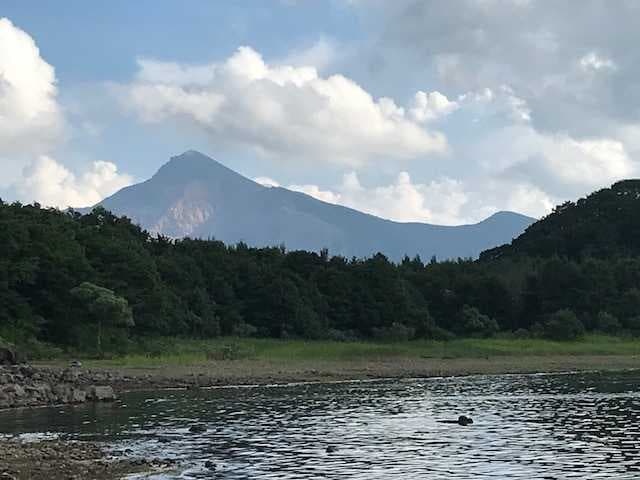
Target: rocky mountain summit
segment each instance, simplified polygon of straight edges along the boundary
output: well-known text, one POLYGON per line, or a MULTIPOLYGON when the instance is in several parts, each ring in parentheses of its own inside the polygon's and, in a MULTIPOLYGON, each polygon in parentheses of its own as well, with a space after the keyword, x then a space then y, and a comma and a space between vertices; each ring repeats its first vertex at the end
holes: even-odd
POLYGON ((367 257, 379 252, 396 261, 407 255, 411 257, 419 254, 424 260, 435 256, 440 259, 477 257, 483 250, 507 243, 522 233, 535 219, 511 212, 499 212, 476 224, 453 226, 441 226, 415 222, 403 223, 387 220, 338 205, 327 203, 305 194, 278 187, 266 187, 246 178, 207 156, 195 151, 188 151, 172 158, 150 180, 124 188, 98 204, 117 215, 125 215, 149 231, 174 238, 214 238, 229 244, 241 242, 257 247, 285 245, 289 250, 303 250, 318 251, 326 247, 332 255, 367 257))

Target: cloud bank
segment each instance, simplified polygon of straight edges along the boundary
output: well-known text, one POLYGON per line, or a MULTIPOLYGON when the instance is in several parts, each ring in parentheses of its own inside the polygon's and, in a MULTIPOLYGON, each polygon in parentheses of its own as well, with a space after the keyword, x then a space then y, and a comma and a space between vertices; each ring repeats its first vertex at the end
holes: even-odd
POLYGON ((360 166, 379 160, 411 159, 446 153, 449 145, 441 132, 427 130, 421 123, 449 113, 455 109, 442 94, 419 92, 410 112, 387 97, 375 98, 357 83, 342 75, 320 76, 315 67, 267 64, 260 54, 249 47, 241 47, 224 62, 208 65, 185 65, 147 60, 139 60, 139 71, 135 82, 125 87, 125 102, 132 107, 143 121, 152 123, 166 121, 190 122, 207 133, 215 144, 230 144, 248 147, 262 156, 285 161, 317 160, 339 165, 360 166))

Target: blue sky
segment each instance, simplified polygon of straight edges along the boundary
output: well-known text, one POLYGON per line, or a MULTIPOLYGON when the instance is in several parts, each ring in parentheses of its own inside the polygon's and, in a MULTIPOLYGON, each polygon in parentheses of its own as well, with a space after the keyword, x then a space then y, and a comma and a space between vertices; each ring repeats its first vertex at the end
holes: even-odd
POLYGON ((570 0, 552 4, 535 0, 384 1, 380 0, 187 2, 172 1, 48 2, 5 0, 0 7, 0 143, 0 197, 11 200, 34 201, 61 207, 89 205, 127 184, 147 179, 171 156, 189 149, 201 150, 243 174, 395 220, 455 224, 477 221, 499 210, 513 210, 535 216, 545 215, 553 205, 637 173, 638 121, 637 54, 629 46, 638 40, 638 14, 636 2, 585 1, 578 11, 570 0))

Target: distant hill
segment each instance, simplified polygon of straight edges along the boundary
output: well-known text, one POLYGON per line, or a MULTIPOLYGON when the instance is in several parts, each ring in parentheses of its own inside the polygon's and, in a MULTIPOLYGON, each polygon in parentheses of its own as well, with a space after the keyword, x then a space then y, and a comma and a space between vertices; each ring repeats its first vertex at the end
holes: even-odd
POLYGON ((190 151, 170 159, 150 180, 123 189, 101 202, 102 206, 118 215, 126 215, 146 229, 172 237, 213 238, 229 243, 244 242, 251 246, 269 246, 285 244, 288 249, 319 250, 326 247, 334 255, 365 257, 380 252, 397 261, 406 254, 412 256, 418 254, 425 260, 434 255, 439 259, 466 257, 476 258, 482 251, 510 241, 532 223, 535 219, 511 212, 499 212, 477 224, 458 226, 441 226, 419 223, 402 223, 390 221, 341 206, 326 203, 304 194, 281 188, 271 188, 263 186, 246 178, 199 152, 190 151))
POLYGON ((481 259, 485 260, 517 256, 546 257, 557 255, 575 259, 586 257, 612 257, 635 256, 640 255, 640 179, 619 181, 610 187, 595 192, 576 202, 567 202, 555 208, 551 214, 528 227, 524 233, 509 244, 482 252, 481 259))

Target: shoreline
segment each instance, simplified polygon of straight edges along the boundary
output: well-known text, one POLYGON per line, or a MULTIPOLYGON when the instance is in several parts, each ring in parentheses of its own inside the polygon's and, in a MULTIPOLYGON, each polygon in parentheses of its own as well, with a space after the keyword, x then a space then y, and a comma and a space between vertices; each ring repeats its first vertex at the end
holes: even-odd
MULTIPOLYGON (((640 355, 562 355, 534 356, 498 356, 482 358, 457 358, 451 359, 429 358, 399 358, 376 360, 281 361, 247 360, 208 361, 185 365, 178 365, 160 362, 154 365, 137 366, 111 365, 106 362, 91 362, 81 370, 90 377, 108 381, 117 394, 132 391, 149 391, 161 389, 185 389, 203 387, 260 386, 299 383, 316 383, 350 381, 444 377, 476 375, 483 375, 621 371, 640 369, 640 355)), ((62 371, 67 367, 63 362, 35 363, 34 367, 62 371)))
MULTIPOLYGON (((500 356, 484 358, 429 359, 399 358, 381 360, 317 361, 270 361, 246 360, 212 361, 187 365, 158 364, 144 367, 108 365, 104 362, 91 362, 85 367, 79 368, 79 379, 85 382, 108 383, 118 394, 147 391, 151 395, 154 390, 178 389, 282 386, 305 383, 326 383, 430 378, 478 375, 601 373, 640 370, 640 355, 554 355, 550 356, 500 356)), ((164 459, 145 459, 128 457, 126 451, 114 452, 100 442, 57 439, 26 440, 17 435, 0 437, 0 458, 4 458, 0 470, 0 478, 11 480, 58 480, 91 478, 97 480, 125 478, 132 474, 145 475, 174 469, 178 466, 175 461, 164 459)), ((62 376, 69 370, 65 362, 36 363, 31 367, 35 373, 62 376)), ((20 407, 31 408, 54 406, 49 404, 20 407)))
POLYGON ((55 439, 25 440, 18 438, 0 438, 0 457, 3 461, 0 465, 0 478, 8 480, 110 480, 127 477, 134 474, 148 475, 170 470, 176 467, 175 461, 164 459, 127 458, 126 455, 108 451, 100 442, 91 442, 55 439))

